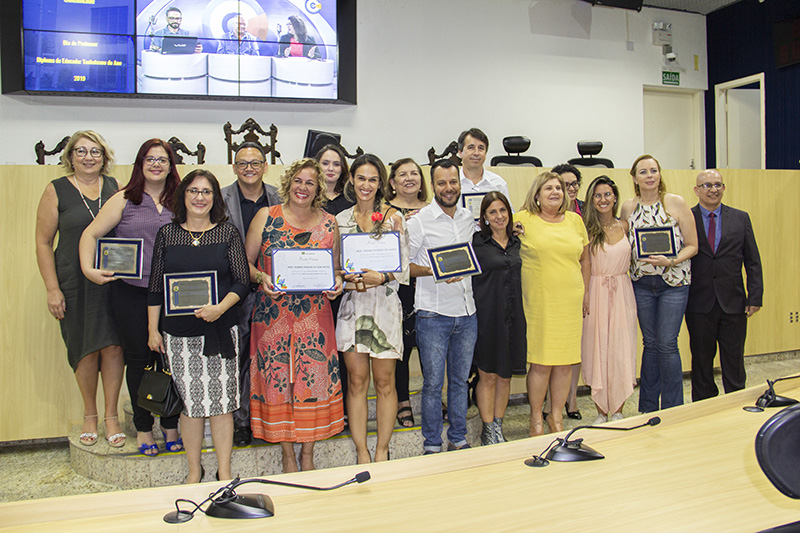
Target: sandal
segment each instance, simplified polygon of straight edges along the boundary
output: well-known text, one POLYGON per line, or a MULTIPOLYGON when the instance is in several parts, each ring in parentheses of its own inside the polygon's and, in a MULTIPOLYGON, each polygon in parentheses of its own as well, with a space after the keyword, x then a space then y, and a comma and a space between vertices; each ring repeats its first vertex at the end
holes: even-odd
MULTIPOLYGON (((97 442, 98 436, 97 432, 84 432, 80 434, 79 440, 82 445, 87 446, 92 446, 97 442)), ((84 421, 88 418, 96 418, 99 416, 96 414, 94 415, 84 415, 84 421)))
POLYGON ((398 409, 397 414, 397 423, 402 427, 407 428, 411 428, 415 425, 414 421, 413 412, 412 408, 409 406, 405 406, 398 409), (404 413, 407 412, 407 415, 401 415, 401 413, 404 413))
POLYGON ((159 451, 157 444, 150 445, 146 443, 142 443, 139 447, 138 452, 142 455, 148 457, 154 457, 158 455, 159 451), (154 450, 156 452, 151 454, 145 453, 150 450, 154 450))
POLYGON ((167 452, 179 452, 184 450, 182 438, 179 438, 175 441, 165 441, 165 448, 167 452))
MULTIPOLYGON (((108 436, 107 437, 108 444, 112 447, 116 448, 120 448, 124 446, 127 438, 125 432, 121 432, 108 436)), ((117 415, 112 417, 104 417, 104 424, 106 424, 107 429, 107 420, 118 419, 117 415)))

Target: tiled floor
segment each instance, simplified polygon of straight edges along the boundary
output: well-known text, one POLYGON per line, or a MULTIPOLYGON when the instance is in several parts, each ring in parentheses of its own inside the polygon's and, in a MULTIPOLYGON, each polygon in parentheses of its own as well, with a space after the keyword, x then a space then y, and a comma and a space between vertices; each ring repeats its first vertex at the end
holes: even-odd
MULTIPOLYGON (((3 474, 3 482, 0 486, 0 498, 1 502, 119 490, 116 486, 93 481, 74 473, 70 465, 69 447, 65 441, 47 444, 0 445, 0 470, 3 474)), ((748 386, 764 383, 767 378, 800 374, 800 351, 747 358, 748 386)), ((510 441, 528 437, 529 409, 526 402, 518 400, 509 406, 504 423, 504 434, 510 441)), ((583 394, 578 397, 579 409, 583 415, 583 420, 578 421, 565 418, 565 431, 580 424, 588 424, 597 416, 589 395, 583 394)), ((625 416, 637 415, 638 388, 627 402, 624 411, 625 416)), ((684 379, 684 391, 685 401, 690 401, 690 385, 688 379, 684 379)), ((721 383, 718 375, 717 380, 721 391, 721 383)), ((415 413, 418 423, 420 415, 415 413)))

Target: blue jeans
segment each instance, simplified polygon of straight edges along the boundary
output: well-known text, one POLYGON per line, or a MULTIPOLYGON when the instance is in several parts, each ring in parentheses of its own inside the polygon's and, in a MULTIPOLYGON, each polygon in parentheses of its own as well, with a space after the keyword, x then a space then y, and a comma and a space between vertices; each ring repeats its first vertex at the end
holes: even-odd
POLYGON ((448 389, 447 394, 449 426, 447 434, 448 441, 456 447, 460 447, 466 444, 467 385, 477 334, 477 315, 450 317, 427 311, 421 310, 416 313, 416 334, 420 360, 423 371, 422 410, 422 429, 425 451, 441 452, 442 442, 443 419, 441 405, 445 371, 447 366, 448 389))
POLYGON ((646 413, 668 408, 683 404, 682 366, 677 341, 689 294, 689 285, 674 287, 667 284, 660 276, 650 275, 633 282, 638 318, 643 337, 644 348, 642 357, 639 404, 639 412, 646 413), (659 408, 659 396, 662 403, 659 408))

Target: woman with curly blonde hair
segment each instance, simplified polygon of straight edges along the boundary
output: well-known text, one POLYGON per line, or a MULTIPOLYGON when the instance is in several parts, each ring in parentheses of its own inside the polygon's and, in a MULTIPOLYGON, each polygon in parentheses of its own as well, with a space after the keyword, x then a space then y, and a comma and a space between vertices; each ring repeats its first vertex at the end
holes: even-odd
POLYGON ((333 250, 334 268, 339 269, 339 234, 335 218, 321 208, 325 201, 325 183, 320 165, 314 159, 302 159, 290 165, 282 176, 279 188, 283 203, 259 211, 251 223, 246 240, 246 249, 250 267, 251 281, 259 284, 251 327, 251 424, 253 437, 282 444, 283 472, 298 471, 297 458, 293 448, 295 441, 301 443, 300 468, 305 471, 314 469, 313 451, 314 442, 328 438, 342 431, 344 422, 340 376, 330 301, 342 292, 342 277, 337 275, 334 289, 320 293, 288 293, 278 290, 272 283, 272 250, 284 248, 321 248, 333 250))

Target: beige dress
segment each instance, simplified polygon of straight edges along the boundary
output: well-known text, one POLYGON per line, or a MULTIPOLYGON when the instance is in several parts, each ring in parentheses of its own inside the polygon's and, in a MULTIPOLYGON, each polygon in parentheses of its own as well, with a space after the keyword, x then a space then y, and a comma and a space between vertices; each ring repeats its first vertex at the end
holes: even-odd
POLYGON ((589 284, 589 314, 584 318, 581 353, 584 382, 591 387, 591 398, 601 410, 609 414, 617 412, 633 391, 636 379, 636 345, 637 320, 635 299, 631 282, 628 274, 631 254, 630 244, 625 237, 616 243, 597 248, 591 255, 591 278, 589 284))

